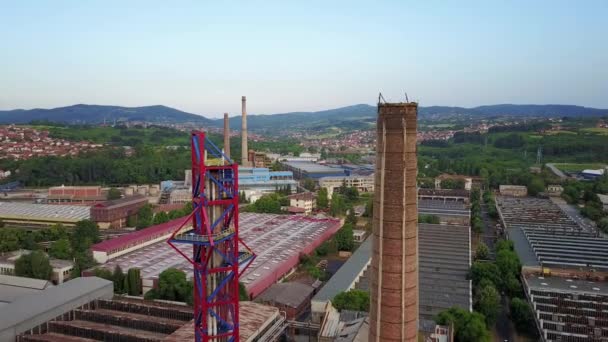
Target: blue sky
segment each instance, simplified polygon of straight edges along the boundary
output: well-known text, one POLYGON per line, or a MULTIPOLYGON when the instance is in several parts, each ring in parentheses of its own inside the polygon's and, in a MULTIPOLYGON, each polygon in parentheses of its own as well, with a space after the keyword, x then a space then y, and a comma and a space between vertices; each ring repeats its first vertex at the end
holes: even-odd
POLYGON ((250 113, 269 113, 325 109, 360 103, 374 103, 380 90, 388 100, 402 100, 404 91, 424 106, 439 105, 473 106, 502 103, 556 103, 608 108, 608 1, 360 1, 78 1, 20 1, 0 1, 0 109, 54 107, 80 103, 132 106, 162 104, 206 116, 218 116, 224 112, 237 113, 240 109, 240 95, 247 95, 250 113))

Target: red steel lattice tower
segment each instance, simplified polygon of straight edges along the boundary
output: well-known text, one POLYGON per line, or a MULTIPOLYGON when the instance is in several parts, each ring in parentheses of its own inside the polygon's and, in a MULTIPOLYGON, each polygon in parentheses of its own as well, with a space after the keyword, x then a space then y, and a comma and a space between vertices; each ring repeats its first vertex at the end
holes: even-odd
POLYGON ((239 237, 238 230, 238 166, 201 132, 196 131, 191 133, 191 142, 193 211, 183 225, 173 233, 167 242, 193 265, 194 297, 194 325, 196 342, 218 341, 235 342, 239 341, 239 277, 251 263, 255 257, 253 253, 239 237), (175 246, 176 243, 192 244, 192 256, 188 256, 175 246), (192 228, 188 228, 187 222, 192 222, 192 228), (245 251, 238 251, 241 244, 245 251))

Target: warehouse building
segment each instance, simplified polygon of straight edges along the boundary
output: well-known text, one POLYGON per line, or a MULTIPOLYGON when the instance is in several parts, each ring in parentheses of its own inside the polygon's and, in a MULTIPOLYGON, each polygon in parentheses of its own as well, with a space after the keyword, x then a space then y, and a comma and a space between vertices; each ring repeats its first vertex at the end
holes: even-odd
POLYGON ((86 306, 95 300, 102 298, 110 299, 113 295, 113 282, 96 277, 78 278, 58 286, 48 288, 37 293, 21 297, 9 304, 4 305, 0 311, 0 341, 16 341, 19 335, 27 332, 38 333, 48 332, 50 321, 67 318, 66 313, 86 306))
POLYGON ((166 241, 178 228, 182 226, 186 229, 191 228, 191 223, 186 221, 188 217, 182 217, 162 224, 156 225, 112 239, 103 241, 90 247, 95 261, 102 264, 121 256, 150 245, 160 242, 166 241))
POLYGON ((258 296, 255 301, 264 304, 278 308, 280 311, 285 312, 287 320, 298 320, 310 311, 310 301, 315 290, 312 286, 306 284, 295 282, 285 282, 283 283, 277 283, 272 285, 258 296))
POLYGON ((106 200, 106 196, 103 194, 100 186, 59 186, 57 187, 50 187, 48 191, 47 203, 52 204, 57 204, 92 205, 106 200))
POLYGON ((97 223, 101 229, 112 228, 124 228, 127 224, 127 219, 131 216, 135 215, 139 209, 149 202, 143 195, 135 195, 114 200, 99 203, 91 207, 90 214, 91 219, 97 223))
POLYGON ((297 162, 282 162, 283 167, 290 171, 292 171, 295 178, 298 179, 304 179, 308 178, 312 179, 317 180, 324 177, 330 177, 334 176, 341 177, 346 176, 346 172, 343 168, 331 167, 311 162, 297 162))
POLYGON ((608 284, 605 282, 549 276, 543 276, 535 274, 528 274, 523 277, 524 286, 527 297, 532 305, 535 321, 540 333, 542 341, 570 341, 575 342, 598 341, 605 341, 608 335, 608 284))
POLYGON ((519 197, 523 197, 527 196, 527 188, 526 186, 514 185, 500 185, 499 187, 499 191, 500 195, 505 196, 519 197))
MULTIPOLYGON (((251 297, 255 297, 288 274, 298 265, 300 254, 310 254, 321 244, 335 234, 341 226, 340 221, 335 219, 319 219, 310 217, 268 214, 244 213, 239 215, 239 236, 253 250, 257 257, 241 278, 251 297)), ((108 261, 100 267, 113 271, 117 264, 125 271, 131 268, 140 268, 144 293, 155 287, 160 273, 170 267, 182 270, 191 278, 193 270, 191 264, 168 245, 165 238, 160 238, 163 232, 171 231, 169 227, 141 230, 141 235, 128 237, 105 241, 93 247, 102 258, 104 253, 108 253, 108 261), (129 252, 119 254, 112 252, 118 246, 128 246, 129 252), (151 244, 154 235, 160 240, 151 244)), ((192 252, 191 246, 179 243, 176 247, 187 255, 192 252)), ((180 226, 174 222, 174 227, 180 226)))
MULTIPOLYGON (((420 319, 432 320, 438 313, 451 307, 455 306, 472 311, 472 284, 467 278, 471 263, 470 246, 470 226, 454 226, 430 224, 419 224, 419 286, 420 292, 419 315, 420 319)), ((326 311, 326 306, 338 293, 352 289, 369 291, 369 278, 368 267, 370 263, 372 238, 368 238, 355 252, 351 258, 341 267, 312 300, 312 318, 316 323, 321 321, 326 311)))
POLYGON ((576 222, 551 201, 546 199, 505 197, 499 196, 497 200, 498 212, 504 227, 506 227, 509 239, 513 241, 515 249, 523 265, 529 267, 547 267, 553 270, 588 271, 608 271, 608 239, 598 237, 596 228, 581 225, 576 222))
POLYGON ((294 179, 293 172, 289 171, 271 171, 267 168, 263 168, 239 167, 238 174, 239 190, 247 192, 270 193, 282 188, 291 188, 291 192, 296 192, 298 183, 294 179))
MULTIPOLYGON (((11 311, 0 310, 0 341, 34 342, 51 341, 145 341, 150 342, 173 341, 194 341, 193 313, 192 308, 182 304, 163 301, 146 301, 122 297, 113 297, 113 282, 94 277, 77 279, 60 286, 42 291, 29 297, 24 297, 4 307, 11 311)), ((280 314, 278 309, 253 302, 241 302, 239 306, 240 326, 240 340, 248 342, 272 340, 282 334, 286 326, 284 317, 280 314)))
POLYGON ((28 296, 37 293, 53 286, 51 282, 47 280, 36 279, 6 275, 0 275, 0 309, 4 305, 11 303, 21 297, 28 296))
POLYGON ((55 224, 62 224, 66 226, 74 226, 78 221, 90 219, 90 208, 87 206, 61 205, 35 204, 16 202, 0 202, 0 220, 7 224, 33 226, 47 226, 55 224))

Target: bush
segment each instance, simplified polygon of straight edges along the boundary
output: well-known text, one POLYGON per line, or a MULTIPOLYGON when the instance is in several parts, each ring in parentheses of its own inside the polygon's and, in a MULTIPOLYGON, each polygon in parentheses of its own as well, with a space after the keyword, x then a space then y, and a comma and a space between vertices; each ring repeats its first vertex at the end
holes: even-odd
POLYGON ((460 308, 454 307, 440 313, 435 320, 439 325, 448 325, 453 324, 455 332, 455 342, 491 342, 490 333, 486 327, 485 318, 482 314, 475 312, 470 312, 460 308))
POLYGON ((336 309, 340 311, 345 309, 347 310, 362 311, 369 312, 370 298, 369 293, 365 291, 354 289, 347 292, 341 292, 332 300, 332 304, 336 309))

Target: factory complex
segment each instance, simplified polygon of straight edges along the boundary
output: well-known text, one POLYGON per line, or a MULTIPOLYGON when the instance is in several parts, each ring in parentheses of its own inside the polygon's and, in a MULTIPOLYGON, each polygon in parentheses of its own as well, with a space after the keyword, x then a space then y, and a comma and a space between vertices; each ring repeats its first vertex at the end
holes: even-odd
MULTIPOLYGON (((340 221, 332 218, 321 219, 298 216, 268 214, 242 213, 240 217, 240 234, 245 243, 257 254, 257 258, 241 277, 241 281, 246 287, 250 295, 254 297, 282 278, 298 265, 300 254, 308 254, 330 237, 341 227, 340 221)), ((151 227, 91 246, 96 261, 105 263, 97 267, 105 268, 111 271, 118 265, 125 271, 131 268, 140 268, 144 293, 157 285, 158 275, 166 269, 172 267, 185 271, 190 279, 193 271, 192 265, 172 250, 166 242, 171 233, 183 225, 185 218, 181 218, 163 224, 151 227)), ((190 253, 191 247, 181 244, 176 246, 184 253, 190 253)), ((190 230, 190 226, 186 225, 184 231, 190 230)), ((87 274, 93 274, 91 269, 87 274)))
POLYGON ((559 206, 550 199, 524 197, 522 190, 506 196, 496 197, 496 204, 500 218, 508 237, 512 242, 522 264, 522 278, 526 296, 533 309, 535 321, 543 341, 604 341, 608 335, 608 262, 608 239, 600 237, 595 227, 588 225, 580 218, 571 216, 566 205, 559 206))

